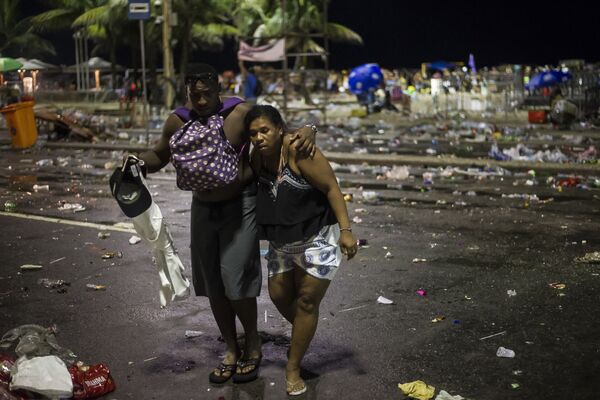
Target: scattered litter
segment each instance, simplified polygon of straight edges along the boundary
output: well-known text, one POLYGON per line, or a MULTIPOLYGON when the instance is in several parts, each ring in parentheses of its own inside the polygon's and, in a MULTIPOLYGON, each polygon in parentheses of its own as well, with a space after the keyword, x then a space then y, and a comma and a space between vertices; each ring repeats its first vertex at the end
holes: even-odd
POLYGON ((394 303, 393 301, 389 299, 382 296, 379 296, 377 300, 378 303, 383 304, 389 305, 394 303))
POLYGON ((385 174, 386 178, 390 179, 399 180, 404 180, 408 178, 410 174, 409 169, 407 166, 395 166, 390 170, 385 172, 385 174))
POLYGON ((520 384, 516 383, 511 383, 511 387, 512 389, 516 389, 520 388, 520 384))
POLYGON ((521 370, 514 370, 512 371, 513 375, 518 376, 522 375, 523 371, 521 370))
POLYGON ((124 257, 123 256, 122 252, 118 251, 120 252, 107 252, 102 255, 102 259, 111 259, 115 257, 120 258, 124 257))
POLYGON ((420 263, 427 262, 427 259, 421 258, 415 258, 411 261, 414 263, 420 263))
POLYGON ((484 340, 501 335, 503 335, 507 333, 507 331, 503 331, 490 335, 481 338, 478 340, 484 340))
POLYGON ((460 320, 456 319, 455 319, 451 322, 455 325, 459 325, 461 322, 460 320))
POLYGON ((507 293, 509 297, 512 297, 517 295, 517 294, 516 290, 514 290, 510 289, 512 290, 507 290, 507 293))
POLYGON ((91 284, 86 284, 86 288, 89 290, 98 291, 104 291, 106 290, 106 286, 105 285, 91 284))
POLYGON ((191 338, 198 337, 204 334, 205 333, 201 331, 187 330, 185 332, 185 337, 187 338, 191 338))
POLYGON ((73 384, 73 400, 80 400, 100 397, 115 390, 115 384, 108 368, 105 364, 87 365, 80 362, 68 368, 73 384))
POLYGON ((16 203, 15 203, 11 201, 6 201, 4 204, 4 208, 5 212, 12 212, 16 210, 16 203))
POLYGON ((579 257, 575 258, 575 262, 582 263, 591 263, 589 264, 596 263, 600 263, 600 251, 590 253, 586 253, 583 257, 579 257))
POLYGON ((147 362, 152 361, 158 358, 156 355, 155 357, 151 357, 143 360, 143 362, 147 362))
POLYGON ((34 357, 53 355, 57 356, 64 361, 67 365, 71 365, 77 357, 71 350, 61 347, 57 342, 55 335, 58 329, 55 325, 48 328, 38 325, 29 324, 27 325, 22 325, 7 332, 3 335, 0 341, 0 348, 9 349, 15 342, 16 344, 14 351, 17 356, 21 357, 25 356, 29 358, 34 357))
POLYGON ((509 358, 513 358, 515 357, 515 353, 513 350, 505 348, 501 346, 497 349, 497 351, 496 355, 499 357, 509 358))
POLYGON ((61 279, 57 279, 41 278, 42 279, 38 279, 37 283, 47 288, 52 289, 57 289, 66 286, 70 286, 70 282, 65 281, 61 279))
POLYGON ((427 295, 427 294, 426 290, 420 289, 415 292, 418 294, 418 295, 423 297, 427 295))
POLYGON ((463 397, 459 395, 455 395, 453 396, 444 390, 440 390, 439 394, 436 396, 435 400, 464 400, 464 397, 463 397))
POLYGON ((426 384, 425 382, 419 380, 411 382, 402 384, 398 384, 399 389, 402 390, 403 394, 412 398, 420 400, 427 400, 431 399, 434 395, 435 391, 435 387, 426 384))
POLYGON ((344 200, 347 202, 352 202, 353 200, 353 195, 351 194, 344 194, 344 200))
POLYGON ((134 245, 140 242, 141 242, 141 238, 137 236, 134 235, 130 237, 129 242, 130 245, 134 245))
POLYGON ((446 319, 445 318, 444 316, 437 316, 431 321, 434 323, 440 322, 446 319))
POLYGON ((358 208, 353 211, 358 214, 359 213, 366 213, 367 211, 366 209, 362 208, 358 208))
POLYGON ((393 254, 392 253, 388 251, 385 255, 386 260, 387 259, 389 259, 393 258, 393 254))
POLYGON ((561 290, 565 288, 566 286, 567 285, 562 283, 558 283, 554 282, 556 283, 549 283, 549 287, 554 289, 561 290))
POLYGON ((110 237, 110 232, 103 231, 99 231, 101 232, 98 232, 98 238, 101 239, 106 239, 110 237))
POLYGON ((367 306, 368 305, 363 305, 361 306, 353 307, 351 308, 343 309, 337 312, 344 312, 351 311, 363 308, 367 306))
POLYGON ((27 264, 23 264, 25 265, 21 265, 20 268, 22 270, 38 270, 43 268, 43 266, 41 265, 27 264))
POLYGON ((358 224, 362 223, 363 220, 360 217, 356 216, 351 220, 355 223, 358 224))
POLYGON ((33 184, 33 189, 35 192, 42 191, 49 191, 49 185, 39 185, 35 184, 34 186, 33 184))
POLYGON ((70 203, 62 201, 60 201, 59 204, 58 210, 65 211, 71 211, 76 212, 85 211, 85 207, 82 205, 78 203, 70 203))
POLYGON ((10 389, 15 390, 21 389, 31 391, 52 398, 68 398, 72 397, 73 391, 73 383, 69 372, 64 362, 59 358, 53 355, 30 358, 20 357, 15 364, 12 371, 10 389))
POLYGON ((374 191, 363 191, 362 193, 362 197, 364 201, 376 201, 379 197, 379 193, 374 191))
POLYGON ((53 264, 57 262, 59 262, 67 258, 66 256, 64 257, 63 257, 50 261, 49 264, 53 264))
POLYGON ((53 166, 54 164, 53 160, 51 159, 42 159, 40 160, 39 160, 35 163, 37 167, 38 166, 42 167, 47 166, 53 166))

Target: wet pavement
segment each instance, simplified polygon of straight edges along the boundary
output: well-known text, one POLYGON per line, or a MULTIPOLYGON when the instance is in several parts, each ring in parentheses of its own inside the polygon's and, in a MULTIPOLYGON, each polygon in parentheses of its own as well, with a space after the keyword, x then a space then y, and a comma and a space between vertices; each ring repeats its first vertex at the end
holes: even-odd
MULTIPOLYGON (((355 259, 343 265, 322 303, 319 328, 303 364, 309 390, 301 399, 403 399, 397 384, 421 379, 437 388, 472 399, 499 399, 598 398, 600 367, 600 326, 597 315, 600 284, 599 264, 576 263, 574 259, 599 249, 600 191, 593 176, 567 182, 568 175, 468 168, 444 169, 410 166, 407 180, 385 179, 389 167, 344 164, 335 167, 343 190, 354 198, 347 204, 357 238, 367 240, 355 259), (495 351, 501 346, 515 350, 515 358, 498 358, 495 351), (391 306, 377 303, 379 295, 394 301, 391 306)), ((274 308, 264 285, 258 308, 259 329, 265 340, 260 380, 244 385, 209 385, 207 375, 218 362, 223 347, 206 299, 193 297, 162 310, 158 305, 158 278, 145 243, 129 245, 132 228, 108 193, 108 177, 121 152, 38 148, 21 152, 5 146, 0 149, 0 205, 13 201, 14 211, 1 213, 0 332, 23 324, 58 325, 57 341, 89 364, 103 362, 109 366, 118 388, 105 399, 286 399, 284 371, 290 328, 274 308), (63 279, 71 283, 61 292, 37 284, 39 278, 63 279), (42 270, 19 271, 22 264, 41 264, 42 270), (107 286, 105 292, 85 289, 89 283, 107 286), (185 338, 185 330, 202 331, 199 337, 185 338), (102 259, 107 252, 123 253, 121 258, 102 259), (111 233, 105 240, 98 237, 99 230, 111 233)), ((169 223, 184 264, 189 267, 189 194, 176 189, 174 171, 150 175, 148 182, 169 223)), ((361 145, 331 131, 318 138, 323 149, 350 152, 361 145)), ((373 148, 387 147, 399 134, 390 128, 379 134, 373 129, 355 137, 373 148)), ((423 138, 422 143, 396 141, 398 148, 408 154, 425 154, 432 138, 423 138)), ((599 133, 590 130, 576 147, 587 148, 599 133)), ((445 154, 468 145, 462 140, 439 150, 445 154)), ((465 156, 485 157, 489 142, 473 154, 466 149, 465 156)), ((540 150, 552 145, 547 137, 540 139, 540 150)))

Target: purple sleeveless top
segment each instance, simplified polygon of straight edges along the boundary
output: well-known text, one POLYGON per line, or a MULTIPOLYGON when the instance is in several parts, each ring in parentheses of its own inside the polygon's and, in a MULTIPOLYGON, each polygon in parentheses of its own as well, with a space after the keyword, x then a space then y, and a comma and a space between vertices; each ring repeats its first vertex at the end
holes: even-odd
MULTIPOLYGON (((185 107, 179 107, 172 112, 179 117, 185 124, 190 120, 198 118, 197 113, 192 109, 185 107)), ((222 115, 222 114, 233 108, 239 104, 245 101, 241 99, 236 97, 226 98, 222 103, 217 113, 222 115)), ((235 147, 232 145, 239 155, 244 149, 247 143, 243 143, 235 147)))

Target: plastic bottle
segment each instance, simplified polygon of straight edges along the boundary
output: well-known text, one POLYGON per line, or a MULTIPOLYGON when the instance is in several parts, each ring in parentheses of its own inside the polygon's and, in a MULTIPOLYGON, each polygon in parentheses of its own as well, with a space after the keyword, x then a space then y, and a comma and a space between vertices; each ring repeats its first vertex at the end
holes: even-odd
POLYGON ((515 353, 513 350, 505 348, 501 346, 500 346, 497 351, 497 356, 500 357, 513 358, 515 357, 515 353))

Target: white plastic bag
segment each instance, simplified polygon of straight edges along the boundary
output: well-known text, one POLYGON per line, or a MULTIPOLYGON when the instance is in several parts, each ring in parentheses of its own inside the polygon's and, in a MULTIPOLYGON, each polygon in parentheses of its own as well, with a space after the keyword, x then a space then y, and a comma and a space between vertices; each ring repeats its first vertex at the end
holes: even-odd
POLYGON ((22 357, 17 360, 13 368, 11 375, 11 379, 10 390, 24 389, 41 394, 52 399, 67 398, 72 398, 73 386, 70 374, 66 366, 62 360, 55 356, 44 356, 31 358, 22 357))
POLYGON ((173 239, 163 217, 159 206, 153 202, 149 209, 140 215, 132 219, 136 231, 146 242, 152 246, 152 253, 158 270, 160 282, 160 303, 163 308, 173 301, 185 299, 190 293, 190 284, 187 278, 183 275, 184 267, 179 257, 173 244, 173 239))

